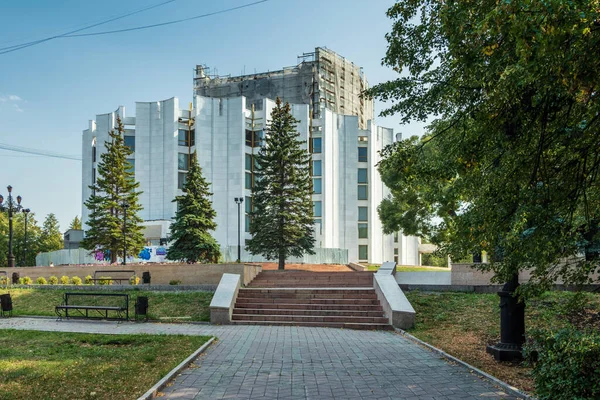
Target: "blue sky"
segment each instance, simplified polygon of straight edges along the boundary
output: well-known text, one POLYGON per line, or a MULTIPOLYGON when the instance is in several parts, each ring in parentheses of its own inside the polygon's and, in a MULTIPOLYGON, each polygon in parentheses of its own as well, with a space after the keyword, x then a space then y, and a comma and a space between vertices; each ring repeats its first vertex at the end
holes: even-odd
MULTIPOLYGON (((197 64, 206 64, 223 74, 272 70, 296 64, 297 56, 318 46, 328 47, 362 67, 371 85, 395 78, 397 74, 380 64, 386 50, 385 33, 390 30, 391 22, 384 14, 394 0, 270 0, 255 6, 179 24, 138 31, 79 38, 61 38, 0 56, 0 143, 39 149, 70 155, 81 155, 81 132, 96 115, 112 111, 123 104, 128 115, 133 115, 135 101, 155 101, 177 96, 184 107, 191 100, 193 68, 197 64)), ((40 222, 49 212, 55 212, 64 231, 74 216, 81 214, 81 162, 23 154, 0 150, 0 193, 6 196, 6 185, 11 184, 40 222)), ((161 2, 160 0, 96 1, 67 0, 53 1, 34 0, 26 2, 0 1, 0 48, 55 35, 161 2)), ((250 3, 252 0, 177 0, 170 4, 97 27, 85 32, 94 32, 150 24, 202 14, 250 3)), ((376 119, 377 124, 393 128, 405 136, 422 133, 422 124, 401 126, 397 117, 376 119)), ((377 103, 376 112, 383 107, 377 103)))

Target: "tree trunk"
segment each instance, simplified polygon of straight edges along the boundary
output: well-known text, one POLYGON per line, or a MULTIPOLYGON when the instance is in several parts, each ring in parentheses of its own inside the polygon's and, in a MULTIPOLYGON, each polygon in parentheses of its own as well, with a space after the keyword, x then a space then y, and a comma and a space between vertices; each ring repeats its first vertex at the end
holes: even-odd
POLYGON ((279 259, 278 270, 284 270, 285 264, 285 255, 282 251, 279 255, 279 259))

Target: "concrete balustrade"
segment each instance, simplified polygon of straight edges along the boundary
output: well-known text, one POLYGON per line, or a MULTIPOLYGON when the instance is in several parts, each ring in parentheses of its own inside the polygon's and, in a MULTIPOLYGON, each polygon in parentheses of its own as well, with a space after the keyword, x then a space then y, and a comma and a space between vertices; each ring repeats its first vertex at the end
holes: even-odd
POLYGON ((225 325, 231 323, 233 310, 241 285, 241 276, 237 274, 224 273, 221 279, 210 304, 211 323, 225 325))
POLYGON ((397 328, 404 329, 408 329, 414 326, 415 313, 414 309, 398 285, 394 276, 396 269, 396 263, 392 262, 385 262, 374 276, 374 288, 378 298, 391 325, 397 328))

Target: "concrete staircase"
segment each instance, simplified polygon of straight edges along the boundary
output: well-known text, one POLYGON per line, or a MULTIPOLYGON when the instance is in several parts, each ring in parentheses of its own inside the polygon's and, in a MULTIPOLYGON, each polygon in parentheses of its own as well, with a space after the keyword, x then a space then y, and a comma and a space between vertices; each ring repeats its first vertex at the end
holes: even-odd
POLYGON ((312 326, 360 329, 393 329, 385 315, 373 288, 373 272, 311 272, 290 270, 292 271, 263 271, 250 283, 249 287, 240 289, 233 311, 232 324, 312 326))

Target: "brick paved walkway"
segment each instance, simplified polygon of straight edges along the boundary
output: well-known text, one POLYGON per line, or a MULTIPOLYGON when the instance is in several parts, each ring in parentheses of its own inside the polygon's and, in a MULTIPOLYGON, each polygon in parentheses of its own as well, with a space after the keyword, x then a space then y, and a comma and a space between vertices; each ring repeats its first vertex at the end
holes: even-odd
POLYGON ((335 399, 512 399, 488 381, 480 378, 461 366, 451 364, 394 332, 345 330, 324 328, 249 326, 222 326, 179 324, 130 323, 57 321, 47 319, 14 318, 0 320, 0 329, 26 329, 79 332, 214 335, 220 338, 192 366, 184 371, 164 392, 164 399, 335 399))

